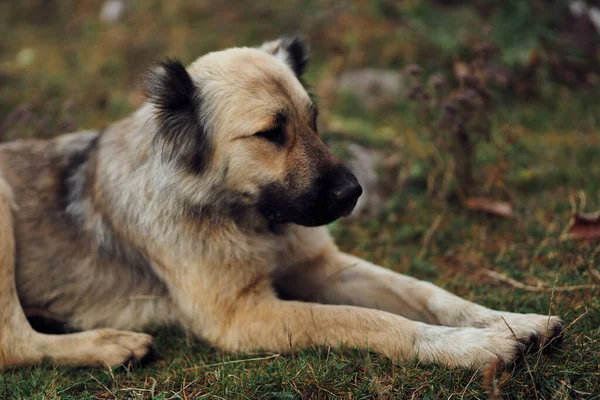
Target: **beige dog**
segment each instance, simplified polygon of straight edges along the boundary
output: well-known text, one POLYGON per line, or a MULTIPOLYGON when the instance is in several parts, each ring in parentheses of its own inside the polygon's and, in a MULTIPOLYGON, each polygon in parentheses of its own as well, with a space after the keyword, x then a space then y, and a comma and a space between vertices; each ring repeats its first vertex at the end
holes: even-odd
POLYGON ((299 39, 281 39, 256 48, 235 48, 203 56, 186 69, 175 60, 159 64, 144 80, 148 102, 128 117, 101 131, 79 132, 47 141, 18 141, 0 146, 0 367, 40 362, 47 357, 62 365, 116 365, 144 357, 151 347, 152 337, 136 332, 150 325, 176 324, 225 351, 242 352, 262 350, 285 353, 309 346, 331 345, 367 348, 398 361, 411 360, 462 367, 479 367, 493 360, 512 361, 527 342, 543 345, 560 334, 563 324, 558 317, 495 311, 463 300, 431 284, 403 276, 339 251, 323 225, 350 213, 362 191, 355 177, 333 156, 319 138, 316 125, 317 109, 300 81, 307 60, 306 45, 299 39), (73 333, 53 336, 32 330, 24 310, 39 309, 61 320, 73 333))

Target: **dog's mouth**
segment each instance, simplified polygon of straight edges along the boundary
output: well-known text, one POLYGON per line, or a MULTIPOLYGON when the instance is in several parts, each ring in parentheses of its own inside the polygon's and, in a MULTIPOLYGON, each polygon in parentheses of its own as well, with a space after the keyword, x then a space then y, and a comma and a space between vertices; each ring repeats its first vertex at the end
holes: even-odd
POLYGON ((315 227, 329 224, 340 218, 349 216, 355 207, 353 206, 348 208, 348 209, 338 213, 316 213, 308 212, 304 213, 300 212, 284 213, 274 210, 270 210, 262 214, 270 221, 269 222, 278 224, 293 223, 303 226, 311 227, 315 227))

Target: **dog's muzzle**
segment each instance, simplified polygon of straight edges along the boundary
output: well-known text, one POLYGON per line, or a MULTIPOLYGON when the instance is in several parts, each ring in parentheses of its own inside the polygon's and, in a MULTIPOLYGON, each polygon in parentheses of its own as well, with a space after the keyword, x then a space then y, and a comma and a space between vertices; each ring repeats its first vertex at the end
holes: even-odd
POLYGON ((308 189, 298 193, 294 189, 294 185, 269 184, 263 187, 258 203, 258 209, 270 222, 279 223, 291 222, 305 226, 316 226, 325 225, 351 213, 363 191, 357 179, 352 172, 340 164, 329 168, 318 176, 308 189))
POLYGON ((334 221, 341 217, 347 216, 351 213, 363 191, 363 190, 357 179, 351 171, 342 165, 338 165, 329 169, 318 178, 310 191, 300 199, 301 209, 296 209, 297 215, 294 222, 307 226, 315 226, 324 225, 334 221))

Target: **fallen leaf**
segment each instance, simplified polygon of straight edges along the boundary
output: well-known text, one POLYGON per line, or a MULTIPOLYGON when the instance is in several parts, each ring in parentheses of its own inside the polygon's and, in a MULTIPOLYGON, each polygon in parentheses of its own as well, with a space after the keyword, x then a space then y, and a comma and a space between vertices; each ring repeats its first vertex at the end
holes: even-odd
POLYGON ((469 71, 469 67, 466 63, 460 62, 455 62, 453 67, 455 76, 459 79, 464 79, 471 72, 469 71))
POLYGON ((493 360, 485 370, 483 374, 483 387, 487 390, 488 394, 488 399, 495 400, 501 399, 500 392, 500 386, 496 378, 497 373, 502 370, 501 360, 497 359, 493 360))
POLYGON ((573 214, 573 218, 568 233, 568 237, 572 239, 583 240, 589 240, 600 239, 600 212, 586 214, 577 212, 573 214))
POLYGON ((498 216, 505 217, 512 217, 513 213, 512 207, 509 203, 490 199, 483 197, 474 197, 472 198, 467 198, 464 203, 466 207, 470 209, 475 211, 479 211, 498 216))

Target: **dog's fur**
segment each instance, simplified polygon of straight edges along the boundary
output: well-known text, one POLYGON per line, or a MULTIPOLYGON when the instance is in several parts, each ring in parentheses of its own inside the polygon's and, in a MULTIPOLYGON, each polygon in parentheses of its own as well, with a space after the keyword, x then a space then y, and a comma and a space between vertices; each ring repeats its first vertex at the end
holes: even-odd
POLYGON ((495 359, 507 363, 516 357, 525 343, 546 344, 561 332, 563 325, 559 317, 494 311, 457 297, 429 283, 398 274, 339 251, 323 225, 350 213, 361 191, 356 179, 327 149, 316 133, 316 108, 300 80, 308 58, 305 44, 300 39, 280 39, 256 48, 235 48, 202 56, 187 69, 175 60, 155 66, 144 80, 148 101, 130 116, 104 130, 65 135, 49 141, 18 141, 0 146, 0 367, 36 363, 47 357, 61 365, 115 365, 143 357, 151 347, 152 337, 137 332, 151 325, 175 324, 222 349, 238 352, 262 350, 284 353, 312 345, 366 347, 391 359, 442 363, 451 366, 478 367, 495 359), (27 310, 41 310, 64 323, 73 334, 51 335, 34 331, 26 318, 27 310))

